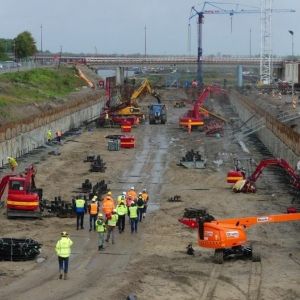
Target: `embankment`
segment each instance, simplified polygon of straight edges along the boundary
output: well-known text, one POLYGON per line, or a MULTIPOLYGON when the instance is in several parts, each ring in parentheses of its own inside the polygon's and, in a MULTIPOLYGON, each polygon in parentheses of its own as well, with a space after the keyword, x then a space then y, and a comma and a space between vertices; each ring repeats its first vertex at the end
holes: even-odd
POLYGON ((10 123, 0 128, 0 167, 7 163, 7 156, 11 156, 17 158, 27 153, 40 146, 44 145, 46 141, 47 132, 50 128, 54 134, 57 130, 61 130, 63 132, 79 127, 84 121, 90 120, 98 116, 105 102, 103 92, 99 91, 90 91, 77 97, 76 100, 65 104, 59 107, 53 108, 45 112, 29 118, 24 119, 21 121, 10 123))

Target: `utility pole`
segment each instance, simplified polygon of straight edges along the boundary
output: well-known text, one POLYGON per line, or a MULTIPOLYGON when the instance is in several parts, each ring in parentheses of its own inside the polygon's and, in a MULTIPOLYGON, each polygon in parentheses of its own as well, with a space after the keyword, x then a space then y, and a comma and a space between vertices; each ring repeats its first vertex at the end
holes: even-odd
POLYGON ((252 36, 251 27, 250 30, 250 35, 249 40, 250 38, 249 42, 249 46, 250 54, 249 52, 250 56, 251 59, 252 55, 252 36))
POLYGON ((60 54, 58 67, 59 69, 60 67, 62 54, 62 48, 64 47, 60 46, 60 54))
POLYGON ((147 56, 147 28, 145 24, 144 31, 144 55, 146 59, 147 56))
POLYGON ((43 28, 42 23, 40 27, 41 33, 41 55, 43 52, 43 28))

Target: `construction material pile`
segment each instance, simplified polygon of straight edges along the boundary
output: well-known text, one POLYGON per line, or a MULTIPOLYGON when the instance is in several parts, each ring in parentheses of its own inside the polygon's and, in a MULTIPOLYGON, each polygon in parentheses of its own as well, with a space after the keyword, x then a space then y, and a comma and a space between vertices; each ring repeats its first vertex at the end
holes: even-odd
POLYGON ((188 168, 194 168, 198 169, 205 168, 206 166, 206 160, 202 158, 201 153, 200 155, 199 151, 194 151, 192 148, 191 150, 186 152, 185 156, 181 158, 179 165, 188 168))
POLYGON ((42 215, 45 217, 49 217, 53 216, 63 218, 73 217, 75 216, 74 207, 74 203, 70 203, 63 200, 62 200, 60 196, 54 198, 54 201, 50 201, 46 199, 41 200, 41 205, 42 215))
POLYGON ((185 208, 183 216, 185 218, 196 219, 203 216, 207 214, 206 208, 185 208))
POLYGON ((98 156, 88 156, 86 161, 89 162, 91 162, 90 171, 91 172, 105 172, 106 166, 104 165, 106 165, 100 155, 96 155, 98 156))
POLYGON ((107 193, 108 189, 107 184, 106 185, 105 180, 101 180, 101 181, 96 183, 93 187, 92 189, 92 193, 91 193, 89 198, 91 199, 93 196, 97 196, 99 200, 101 199, 103 195, 107 193))
POLYGON ((13 261, 20 261, 31 260, 35 259, 36 256, 40 254, 40 250, 41 246, 37 241, 30 239, 26 239, 4 238, 0 238, 0 260, 13 261))

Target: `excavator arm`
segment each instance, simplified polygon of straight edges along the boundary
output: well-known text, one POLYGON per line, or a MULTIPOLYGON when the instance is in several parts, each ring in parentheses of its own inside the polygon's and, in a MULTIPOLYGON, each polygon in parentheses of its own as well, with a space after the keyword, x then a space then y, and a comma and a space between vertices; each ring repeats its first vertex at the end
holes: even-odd
POLYGON ((153 96, 157 99, 158 103, 162 103, 161 102, 159 95, 156 91, 152 89, 151 85, 148 79, 145 79, 142 83, 139 88, 135 90, 131 96, 131 101, 132 103, 136 101, 140 96, 146 92, 153 96))

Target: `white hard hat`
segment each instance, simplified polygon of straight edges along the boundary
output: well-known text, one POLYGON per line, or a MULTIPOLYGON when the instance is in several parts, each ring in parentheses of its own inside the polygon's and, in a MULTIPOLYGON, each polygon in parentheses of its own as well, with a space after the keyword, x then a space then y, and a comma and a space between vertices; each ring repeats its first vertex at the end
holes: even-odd
POLYGON ((126 192, 124 191, 123 190, 122 195, 126 196, 126 192))
POLYGON ((146 188, 144 188, 143 191, 146 192, 146 188))
POLYGON ((130 189, 133 190, 135 189, 133 185, 130 189))

